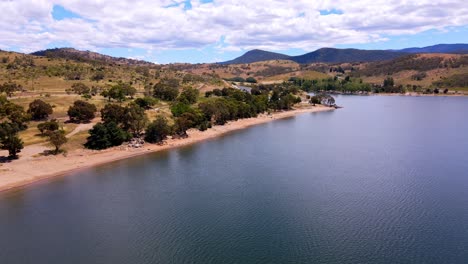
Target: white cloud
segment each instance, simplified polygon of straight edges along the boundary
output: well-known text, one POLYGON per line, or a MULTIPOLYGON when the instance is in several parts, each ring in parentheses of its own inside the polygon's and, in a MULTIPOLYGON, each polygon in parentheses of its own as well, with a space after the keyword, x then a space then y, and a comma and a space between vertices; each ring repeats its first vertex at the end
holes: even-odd
POLYGON ((347 0, 329 1, 293 0, 216 0, 211 3, 203 3, 199 0, 191 1, 192 8, 185 11, 183 1, 161 0, 124 0, 120 1, 70 0, 30 0, 10 1, 0 0, 0 9, 4 15, 0 17, 0 47, 19 47, 25 51, 31 51, 46 47, 50 43, 66 41, 76 48, 93 49, 114 47, 127 48, 162 49, 200 48, 215 44, 223 37, 223 44, 216 46, 219 51, 258 48, 264 48, 272 50, 295 48, 310 50, 320 47, 342 44, 375 42, 385 40, 385 35, 396 35, 413 34, 431 29, 443 30, 449 27, 468 25, 468 7, 464 0, 421 0, 416 2, 389 0, 369 0, 351 1, 347 0), (65 19, 58 21, 52 18, 53 5, 60 5, 77 14, 82 18, 65 19), (334 10, 341 10, 343 14, 320 15, 320 10, 334 10))

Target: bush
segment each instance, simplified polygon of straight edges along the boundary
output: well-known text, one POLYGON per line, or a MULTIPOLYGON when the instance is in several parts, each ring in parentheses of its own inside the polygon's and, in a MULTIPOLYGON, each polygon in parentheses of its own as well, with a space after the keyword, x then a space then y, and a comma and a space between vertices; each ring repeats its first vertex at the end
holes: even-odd
POLYGON ((70 106, 67 112, 70 118, 70 121, 75 123, 88 122, 92 120, 95 116, 95 111, 96 113, 97 109, 95 105, 81 100, 78 100, 74 102, 73 106, 70 106))
POLYGON ((47 118, 50 114, 54 113, 51 105, 39 99, 37 99, 35 100, 29 104, 29 108, 27 112, 30 114, 32 119, 35 120, 41 120, 47 118))

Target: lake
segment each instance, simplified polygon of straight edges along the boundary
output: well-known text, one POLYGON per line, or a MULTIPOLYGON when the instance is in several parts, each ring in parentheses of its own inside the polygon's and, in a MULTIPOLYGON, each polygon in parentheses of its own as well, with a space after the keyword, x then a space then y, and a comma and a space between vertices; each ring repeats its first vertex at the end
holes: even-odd
POLYGON ((306 263, 467 263, 468 257, 468 97, 337 96, 337 103, 345 108, 333 112, 311 113, 260 125, 187 147, 116 162, 38 183, 16 190, 0 193, 0 263, 306 263))

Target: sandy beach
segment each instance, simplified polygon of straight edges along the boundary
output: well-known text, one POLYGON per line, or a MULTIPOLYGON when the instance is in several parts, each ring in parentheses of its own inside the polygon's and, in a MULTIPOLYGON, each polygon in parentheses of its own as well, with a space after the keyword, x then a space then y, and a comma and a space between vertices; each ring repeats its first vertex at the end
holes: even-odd
MULTIPOLYGON (((0 191, 11 189, 56 176, 65 175, 74 171, 127 158, 154 152, 170 149, 191 144, 222 135, 229 132, 278 119, 290 117, 298 114, 334 110, 334 108, 321 106, 310 106, 302 108, 296 109, 289 111, 273 113, 272 115, 262 114, 255 118, 243 119, 229 122, 223 126, 215 126, 205 131, 201 131, 193 129, 188 131, 189 138, 177 139, 168 139, 163 145, 147 144, 138 149, 121 146, 99 151, 80 149, 68 152, 66 155, 48 156, 37 155, 50 147, 38 145, 27 146, 20 154, 20 159, 5 163, 0 163, 0 191)), ((6 151, 1 151, 0 155, 6 155, 6 151)))

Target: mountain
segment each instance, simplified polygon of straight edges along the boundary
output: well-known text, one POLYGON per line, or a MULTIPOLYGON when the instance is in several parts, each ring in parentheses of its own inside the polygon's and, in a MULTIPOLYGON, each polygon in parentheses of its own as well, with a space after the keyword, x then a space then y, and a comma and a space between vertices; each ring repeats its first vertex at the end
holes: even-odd
POLYGON ((119 58, 106 55, 90 51, 83 51, 77 50, 73 48, 56 48, 33 52, 31 55, 40 56, 44 56, 50 58, 59 58, 72 60, 82 62, 91 62, 112 63, 126 65, 152 65, 153 63, 145 61, 125 58, 119 57, 119 58))
POLYGON ((321 62, 332 63, 355 62, 368 62, 375 61, 388 60, 396 58, 404 55, 404 53, 392 51, 376 50, 343 49, 329 48, 323 48, 303 55, 290 57, 292 61, 303 64, 321 62))
POLYGON ((240 64, 251 63, 260 61, 275 60, 289 60, 290 56, 278 53, 272 52, 256 49, 253 50, 249 51, 243 55, 233 60, 232 60, 220 63, 223 64, 240 64))
POLYGON ((409 53, 455 53, 468 54, 468 44, 440 44, 437 45, 419 48, 410 48, 399 50, 371 50, 349 49, 326 48, 322 48, 312 52, 297 56, 289 56, 284 54, 265 51, 256 49, 249 51, 236 59, 220 63, 221 64, 237 64, 250 63, 269 60, 290 60, 302 64, 314 63, 318 62, 329 63, 362 62, 368 62, 388 60, 394 59, 405 55, 409 53))
POLYGON ((411 48, 407 48, 399 50, 399 51, 403 52, 412 53, 453 53, 468 54, 468 44, 440 44, 436 45, 425 47, 420 48, 416 47, 411 48))

